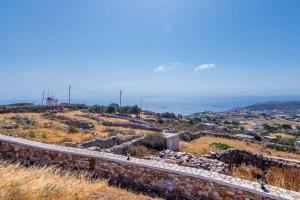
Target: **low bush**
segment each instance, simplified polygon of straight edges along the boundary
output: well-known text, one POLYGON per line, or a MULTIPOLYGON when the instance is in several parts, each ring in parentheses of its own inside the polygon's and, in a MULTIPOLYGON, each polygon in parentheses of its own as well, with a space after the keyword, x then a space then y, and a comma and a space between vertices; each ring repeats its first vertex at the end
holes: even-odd
POLYGON ((257 135, 256 136, 255 134, 254 139, 258 141, 262 141, 262 137, 257 135))
POLYGON ((214 142, 210 144, 210 146, 215 148, 223 150, 227 150, 227 149, 231 148, 231 146, 227 144, 218 142, 214 142))
POLYGON ((279 138, 279 139, 276 143, 278 144, 290 146, 294 146, 295 139, 289 138, 279 138))
POLYGON ((164 134, 158 133, 152 133, 148 135, 142 140, 142 144, 146 147, 153 149, 158 150, 160 151, 165 149, 167 145, 166 144, 166 140, 163 135, 164 134))
POLYGON ((79 129, 73 126, 69 126, 68 131, 70 133, 76 133, 80 132, 79 129))
POLYGON ((189 142, 192 140, 191 137, 192 136, 188 133, 184 133, 180 135, 180 138, 182 141, 189 142))
POLYGON ((36 133, 34 131, 30 130, 31 131, 28 131, 27 135, 31 138, 35 138, 36 137, 36 133))
POLYGON ((146 156, 151 155, 151 151, 146 148, 145 146, 141 145, 131 145, 128 150, 130 155, 134 157, 136 157, 141 158, 146 156))

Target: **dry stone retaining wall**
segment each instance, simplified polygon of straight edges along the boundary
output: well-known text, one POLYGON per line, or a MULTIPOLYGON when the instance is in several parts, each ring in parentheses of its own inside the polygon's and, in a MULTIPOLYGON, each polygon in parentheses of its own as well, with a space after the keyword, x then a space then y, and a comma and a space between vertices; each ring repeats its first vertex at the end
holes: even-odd
POLYGON ((300 199, 300 193, 293 192, 273 187, 268 186, 268 193, 261 190, 259 184, 220 174, 207 171, 200 169, 186 167, 154 161, 133 158, 128 161, 125 156, 68 147, 59 146, 39 143, 12 137, 0 135, 0 153, 2 157, 9 159, 27 159, 33 164, 58 164, 64 167, 87 170, 90 170, 102 177, 107 178, 113 182, 140 190, 153 191, 171 199, 241 199, 248 200, 261 199, 265 200, 278 199, 289 199, 293 200, 300 199))
POLYGON ((212 153, 207 156, 206 157, 210 159, 216 159, 220 161, 230 165, 230 166, 243 164, 255 166, 262 169, 267 169, 271 167, 290 168, 295 168, 300 170, 300 161, 290 160, 276 157, 266 156, 255 154, 254 153, 243 150, 237 149, 229 149, 225 151, 218 153, 212 153))

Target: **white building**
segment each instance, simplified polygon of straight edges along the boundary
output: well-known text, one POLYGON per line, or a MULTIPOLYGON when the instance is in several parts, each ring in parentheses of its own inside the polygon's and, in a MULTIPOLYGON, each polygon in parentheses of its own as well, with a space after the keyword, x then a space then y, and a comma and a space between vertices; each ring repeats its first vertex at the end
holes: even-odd
POLYGON ((243 132, 243 134, 247 135, 260 136, 260 133, 255 130, 251 129, 244 129, 243 132))
POLYGON ((179 139, 180 141, 179 134, 177 133, 171 133, 163 132, 161 133, 165 136, 164 137, 167 141, 167 148, 168 150, 177 151, 179 150, 179 139))
POLYGON ((216 130, 220 127, 216 124, 210 123, 204 123, 200 125, 202 126, 200 127, 206 128, 210 130, 216 130))
POLYGON ((300 141, 295 141, 295 146, 300 147, 300 141))
POLYGON ((58 106, 59 104, 59 103, 58 99, 57 99, 53 97, 48 97, 46 100, 46 106, 58 106))

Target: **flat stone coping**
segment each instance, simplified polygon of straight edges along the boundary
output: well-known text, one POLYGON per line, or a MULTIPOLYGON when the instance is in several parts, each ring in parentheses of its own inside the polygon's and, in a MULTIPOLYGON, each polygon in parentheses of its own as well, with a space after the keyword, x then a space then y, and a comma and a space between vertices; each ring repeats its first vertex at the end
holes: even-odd
POLYGON ((126 156, 108 153, 76 148, 41 143, 19 138, 9 136, 1 135, 0 133, 0 141, 22 145, 43 150, 59 152, 67 154, 71 154, 98 159, 102 159, 119 163, 126 165, 133 165, 166 172, 182 175, 182 176, 193 177, 206 180, 212 182, 216 183, 220 185, 227 186, 239 189, 260 195, 261 196, 267 197, 280 200, 300 200, 300 193, 279 188, 271 186, 266 186, 269 192, 264 192, 260 187, 259 183, 249 181, 208 171, 202 169, 198 169, 194 168, 181 166, 152 160, 146 160, 142 159, 132 158, 128 161, 126 156))

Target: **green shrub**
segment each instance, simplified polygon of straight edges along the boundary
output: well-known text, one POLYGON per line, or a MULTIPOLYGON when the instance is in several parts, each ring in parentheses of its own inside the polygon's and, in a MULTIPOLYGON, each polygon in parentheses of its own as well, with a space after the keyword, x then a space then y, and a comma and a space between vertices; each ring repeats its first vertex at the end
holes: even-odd
POLYGON ((218 142, 214 142, 210 144, 210 146, 215 148, 223 150, 227 150, 227 149, 231 148, 231 146, 227 144, 218 142))
POLYGON ((276 143, 283 145, 292 146, 294 146, 295 139, 289 138, 283 138, 279 139, 280 140, 276 143))
POLYGON ((70 133, 78 133, 79 131, 79 129, 73 126, 69 126, 68 131, 70 133))
POLYGON ((254 139, 258 141, 262 141, 262 137, 257 135, 256 136, 255 134, 254 139))
POLYGON ((43 139, 47 139, 47 133, 42 133, 42 137, 43 139))
POLYGON ((191 118, 188 122, 189 125, 194 125, 193 119, 192 121, 191 118))
POLYGON ((161 151, 161 150, 165 149, 167 145, 166 144, 166 140, 163 135, 164 134, 158 133, 154 133, 150 134, 146 136, 145 137, 142 141, 142 145, 144 145, 146 147, 157 150, 161 151))
POLYGON ((36 137, 36 133, 34 131, 30 130, 31 131, 28 131, 27 135, 32 138, 35 138, 36 137))

